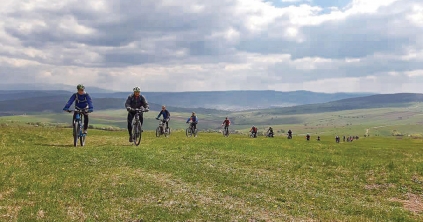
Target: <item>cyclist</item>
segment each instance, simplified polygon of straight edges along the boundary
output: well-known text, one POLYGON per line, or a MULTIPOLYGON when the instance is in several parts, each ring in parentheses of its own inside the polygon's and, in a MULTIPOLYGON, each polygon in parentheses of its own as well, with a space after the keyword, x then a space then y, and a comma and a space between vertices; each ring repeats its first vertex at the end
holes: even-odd
POLYGON ((336 136, 335 140, 336 138, 336 143, 339 143, 340 142, 340 138, 337 134, 336 136))
POLYGON ((290 128, 288 131, 288 139, 292 139, 292 132, 290 128))
POLYGON ((308 142, 310 140, 310 136, 307 132, 306 138, 308 142))
MULTIPOLYGON (((80 109, 80 110, 88 108, 88 113, 93 112, 93 107, 92 100, 90 96, 86 91, 85 93, 85 88, 83 84, 78 84, 76 88, 77 88, 77 93, 75 93, 71 96, 69 100, 63 109, 65 111, 69 111, 69 109, 73 102, 75 101, 75 109, 80 109)), ((87 134, 88 125, 89 121, 88 115, 87 113, 83 113, 84 117, 84 128, 82 133, 87 134)), ((73 116, 73 121, 75 120, 76 114, 75 112, 73 116)))
POLYGON ((273 137, 274 134, 272 126, 271 128, 270 126, 267 132, 268 137, 273 137))
POLYGON ((166 105, 165 107, 163 104, 162 109, 156 119, 159 120, 160 116, 163 115, 163 119, 162 122, 165 123, 166 123, 166 131, 169 127, 169 125, 168 125, 170 118, 170 112, 166 109, 166 105))
MULTIPOLYGON (((135 118, 135 113, 134 109, 142 109, 142 108, 147 112, 149 111, 149 107, 148 103, 146 99, 143 95, 140 94, 140 89, 139 87, 135 87, 134 89, 133 87, 133 94, 129 95, 126 101, 125 106, 128 112, 127 121, 127 126, 129 134, 129 142, 133 142, 132 139, 132 123, 134 116, 135 118)), ((143 113, 140 113, 140 119, 141 127, 143 124, 143 113)))
POLYGON ((231 123, 229 119, 227 118, 229 117, 226 117, 222 124, 223 127, 224 125, 224 130, 228 130, 229 132, 229 129, 228 129, 231 123))
POLYGON ((191 117, 188 118, 186 122, 187 123, 189 123, 191 121, 190 127, 191 126, 192 126, 195 132, 198 122, 198 117, 197 117, 195 112, 192 112, 192 113, 191 117))
POLYGON ((320 136, 318 136, 317 139, 317 141, 320 141, 320 136))
POLYGON ((257 131, 258 131, 256 127, 253 125, 249 132, 252 132, 250 133, 254 136, 252 137, 257 137, 257 131))

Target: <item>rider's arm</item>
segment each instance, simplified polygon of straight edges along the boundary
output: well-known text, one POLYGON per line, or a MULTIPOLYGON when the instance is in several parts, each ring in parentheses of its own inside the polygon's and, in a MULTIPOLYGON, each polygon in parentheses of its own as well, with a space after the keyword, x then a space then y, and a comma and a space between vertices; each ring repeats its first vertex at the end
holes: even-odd
POLYGON ((161 114, 162 116, 163 111, 160 111, 159 116, 158 114, 157 118, 160 118, 161 114))
POLYGON ((93 105, 92 100, 89 94, 87 94, 86 97, 87 97, 87 101, 89 106, 89 109, 93 109, 93 105))
POLYGON ((129 96, 128 97, 125 103, 125 108, 130 107, 131 107, 131 95, 129 96))
POLYGON ((72 104, 75 100, 76 98, 76 94, 73 94, 70 98, 66 105, 65 105, 64 109, 68 110, 72 104))

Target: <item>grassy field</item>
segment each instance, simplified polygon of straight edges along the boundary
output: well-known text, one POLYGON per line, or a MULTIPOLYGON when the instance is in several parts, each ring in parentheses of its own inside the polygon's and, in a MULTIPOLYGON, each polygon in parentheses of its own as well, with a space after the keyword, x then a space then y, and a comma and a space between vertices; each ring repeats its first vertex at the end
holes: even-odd
POLYGON ((145 132, 141 146, 136 147, 129 144, 126 132, 113 132, 90 130, 85 147, 72 147, 71 129, 10 125, 0 127, 0 154, 2 158, 0 170, 0 221, 235 221, 423 221, 423 139, 380 137, 361 138, 351 143, 335 144, 333 136, 323 136, 321 141, 305 141, 303 137, 295 137, 292 141, 281 137, 252 139, 241 135, 232 135, 227 139, 216 133, 202 133, 196 138, 186 138, 183 133, 172 134, 170 138, 156 138, 152 132, 145 132))
MULTIPOLYGON (((367 133, 372 136, 388 136, 393 135, 394 131, 398 134, 418 136, 422 136, 423 128, 423 108, 418 104, 413 104, 407 107, 395 108, 363 109, 334 112, 294 115, 286 115, 282 113, 275 115, 272 109, 267 110, 255 111, 227 113, 233 123, 231 129, 246 132, 254 125, 258 126, 260 131, 264 131, 271 125, 276 131, 280 131, 279 135, 285 134, 280 130, 286 131, 291 128, 296 135, 303 135, 309 133, 316 135, 327 135, 334 136, 338 134, 362 136, 367 133)), ((105 127, 110 126, 122 128, 126 128, 126 118, 127 112, 124 110, 105 110, 93 112, 90 116, 90 125, 98 127, 105 127)), ((43 113, 21 116, 8 116, 0 117, 0 122, 39 122, 62 123, 69 124, 71 120, 71 114, 54 114, 43 113)), ((225 116, 210 114, 198 113, 200 120, 199 129, 221 129, 220 126, 225 116)), ((170 124, 172 129, 184 129, 187 127, 186 120, 190 115, 190 113, 183 113, 171 112, 172 116, 170 124)), ((154 119, 158 113, 157 111, 151 111, 145 114, 144 128, 148 130, 153 130, 158 126, 158 121, 154 119)))

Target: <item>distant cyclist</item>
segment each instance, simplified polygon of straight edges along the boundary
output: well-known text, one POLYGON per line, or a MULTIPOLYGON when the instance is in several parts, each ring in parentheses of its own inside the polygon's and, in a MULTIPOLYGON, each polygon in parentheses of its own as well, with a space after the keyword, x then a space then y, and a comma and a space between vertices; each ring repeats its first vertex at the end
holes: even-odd
POLYGON ((317 141, 320 141, 320 136, 318 136, 317 139, 317 141))
POLYGON ((269 137, 273 137, 274 135, 273 128, 271 127, 270 126, 267 132, 267 136, 269 137))
POLYGON ((253 125, 249 132, 252 132, 250 133, 254 136, 252 137, 257 137, 257 133, 258 131, 257 127, 256 127, 253 125))
POLYGON ((335 139, 336 139, 336 143, 339 143, 340 141, 340 137, 337 135, 335 139))
POLYGON ((197 128, 198 121, 198 117, 197 117, 195 112, 192 112, 192 115, 187 119, 186 123, 189 123, 191 121, 190 127, 191 126, 192 126, 194 130, 194 132, 197 128))
MULTIPOLYGON (((134 109, 142 109, 142 108, 147 112, 149 111, 149 107, 148 103, 146 99, 143 95, 140 94, 140 89, 139 87, 135 87, 132 94, 128 96, 128 97, 126 101, 125 106, 128 112, 127 121, 127 126, 129 134, 129 142, 133 142, 132 139, 132 123, 134 116, 135 118, 135 113, 134 109)), ((143 121, 143 113, 140 113, 140 121, 142 127, 143 121)))
POLYGON ((231 123, 229 119, 227 118, 229 117, 226 117, 222 124, 223 127, 224 125, 224 130, 228 130, 229 132, 229 129, 228 129, 231 123))
POLYGON ((166 129, 170 128, 169 127, 170 114, 170 112, 165 108, 167 107, 163 105, 162 108, 161 112, 159 114, 156 119, 159 120, 160 116, 163 115, 163 118, 162 122, 165 123, 166 123, 166 129))
POLYGON ((288 131, 288 139, 292 139, 292 132, 290 128, 288 131))
POLYGON ((306 136, 307 141, 311 140, 310 139, 310 135, 308 133, 306 136))
MULTIPOLYGON (((69 111, 69 109, 73 102, 75 101, 75 108, 80 109, 84 109, 88 108, 88 112, 93 112, 93 107, 92 100, 89 94, 85 92, 85 88, 84 85, 80 84, 78 85, 77 86, 77 93, 75 93, 71 96, 69 100, 63 109, 65 111, 69 111)), ((89 122, 88 114, 87 113, 83 113, 84 117, 84 129, 83 133, 87 135, 87 131, 89 122)), ((76 114, 75 112, 72 119, 75 120, 76 114)))

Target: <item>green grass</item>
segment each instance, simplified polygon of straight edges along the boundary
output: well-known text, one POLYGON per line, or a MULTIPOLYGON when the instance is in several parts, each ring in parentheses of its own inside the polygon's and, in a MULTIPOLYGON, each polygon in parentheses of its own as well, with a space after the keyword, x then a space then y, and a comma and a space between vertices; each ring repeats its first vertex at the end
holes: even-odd
MULTIPOLYGON (((394 130, 406 135, 415 135, 422 136, 423 128, 423 108, 418 104, 412 104, 406 107, 368 109, 346 110, 346 111, 296 115, 274 114, 276 109, 254 111, 234 112, 228 112, 227 116, 229 116, 233 123, 231 128, 243 132, 248 131, 252 125, 257 125, 262 132, 271 125, 276 131, 292 129, 296 134, 300 135, 308 133, 315 135, 354 135, 363 136, 369 128, 370 136, 391 136, 394 130)), ((126 128, 126 118, 127 114, 126 110, 102 110, 90 114, 90 125, 97 127, 113 127, 126 128)), ((70 124, 71 118, 71 114, 59 114, 40 113, 23 116, 8 116, 0 117, 0 122, 36 122, 59 123, 70 124)), ((226 115, 220 115, 204 113, 198 113, 200 120, 199 129, 211 129, 215 130, 219 129, 223 120, 226 115)), ((170 125, 172 129, 184 129, 187 127, 186 120, 191 114, 174 112, 170 110, 172 115, 170 125)), ((148 130, 154 130, 157 126, 159 122, 154 119, 158 113, 157 111, 151 111, 145 114, 144 128, 148 130)))
POLYGON ((210 134, 202 133, 196 138, 186 138, 182 132, 172 134, 170 138, 156 138, 153 132, 144 132, 141 146, 136 147, 129 144, 126 132, 113 132, 90 130, 85 147, 73 148, 72 144, 71 129, 11 125, 0 128, 0 154, 2 158, 0 170, 0 221, 140 221, 242 221, 423 221, 421 204, 423 191, 423 139, 383 137, 363 138, 351 143, 335 144, 333 136, 323 136, 321 141, 305 141, 303 137, 295 137, 291 141, 281 137, 252 139, 239 135, 231 135, 228 139, 217 133, 210 134))

